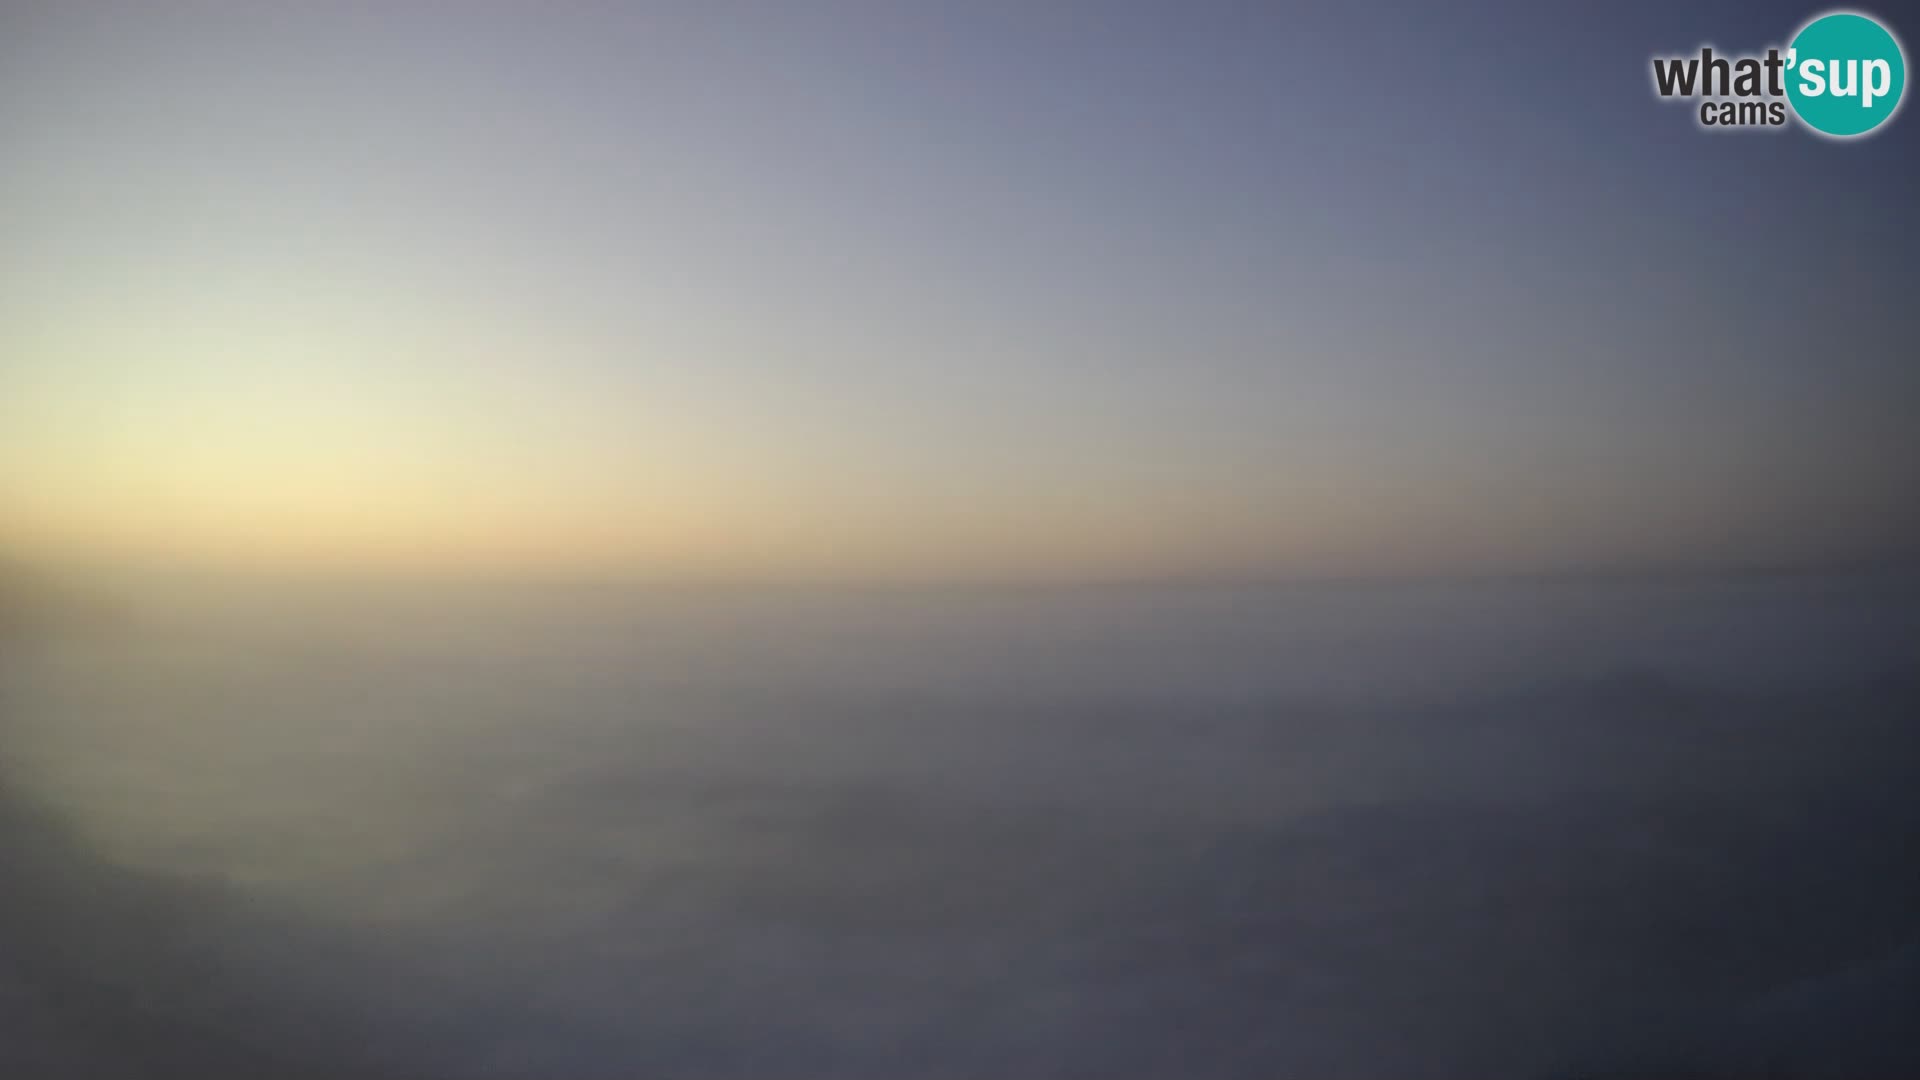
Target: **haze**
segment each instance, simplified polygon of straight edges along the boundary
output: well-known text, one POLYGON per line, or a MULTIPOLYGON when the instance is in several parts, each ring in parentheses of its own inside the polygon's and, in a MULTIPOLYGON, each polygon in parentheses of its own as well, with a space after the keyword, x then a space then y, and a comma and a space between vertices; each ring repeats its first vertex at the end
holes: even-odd
POLYGON ((1821 143, 1798 131, 1742 137, 1705 134, 1647 91, 1648 48, 1758 48, 1784 39, 1807 12, 1752 4, 1573 11, 1522 4, 1466 19, 1423 5, 1310 12, 1263 5, 634 5, 14 4, 0 25, 0 546, 39 559, 754 580, 1222 578, 1849 564, 1910 559, 1920 548, 1915 502, 1914 120, 1860 144, 1821 143))

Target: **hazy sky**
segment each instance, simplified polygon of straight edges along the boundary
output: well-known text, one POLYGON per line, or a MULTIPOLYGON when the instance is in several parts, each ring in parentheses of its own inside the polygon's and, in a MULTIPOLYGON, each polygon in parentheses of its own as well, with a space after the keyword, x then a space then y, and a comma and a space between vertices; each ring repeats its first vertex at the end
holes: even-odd
POLYGON ((1920 554, 1920 152, 1913 108, 1866 142, 1825 142, 1800 131, 1710 135, 1648 88, 1652 53, 1782 44, 1817 7, 1763 5, 1118 3, 109 3, 0 0, 0 543, 29 553, 323 565, 763 578, 1223 577, 1816 563, 1920 554))

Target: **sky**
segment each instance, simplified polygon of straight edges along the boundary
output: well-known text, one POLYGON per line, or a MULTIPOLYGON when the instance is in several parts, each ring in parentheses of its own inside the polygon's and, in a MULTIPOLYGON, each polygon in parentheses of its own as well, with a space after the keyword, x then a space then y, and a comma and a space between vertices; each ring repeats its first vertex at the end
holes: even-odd
POLYGON ((1652 55, 1782 44, 1819 8, 1769 4, 789 3, 131 3, 0 0, 0 547, 21 557, 262 567, 738 580, 1226 579, 1858 564, 1920 557, 1920 274, 1919 121, 1909 108, 1871 139, 1832 143, 1799 131, 1711 134, 1649 88, 1652 55))

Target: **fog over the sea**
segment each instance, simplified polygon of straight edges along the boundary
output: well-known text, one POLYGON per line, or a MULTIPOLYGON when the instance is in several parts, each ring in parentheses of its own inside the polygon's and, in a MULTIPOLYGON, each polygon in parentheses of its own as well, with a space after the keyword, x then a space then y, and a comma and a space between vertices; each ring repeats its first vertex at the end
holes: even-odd
POLYGON ((984 1078, 1864 1078, 1920 1076, 1920 737, 1920 304, 1920 118, 1910 106, 1866 140, 1706 130, 1649 84, 1652 56, 1782 45, 1813 12, 1770 0, 1609 4, 638 0, 631 3, 0 0, 0 1079, 712 1080, 984 1078))
POLYGON ((463 590, 200 593, 129 604, 118 629, 32 643, 4 655, 5 803, 0 813, 0 1062, 19 1074, 476 1077, 1140 1075, 1509 1076, 1896 1076, 1919 1066, 1902 1023, 1920 1001, 1920 824, 1913 580, 1839 577, 1578 584, 973 592, 463 590))

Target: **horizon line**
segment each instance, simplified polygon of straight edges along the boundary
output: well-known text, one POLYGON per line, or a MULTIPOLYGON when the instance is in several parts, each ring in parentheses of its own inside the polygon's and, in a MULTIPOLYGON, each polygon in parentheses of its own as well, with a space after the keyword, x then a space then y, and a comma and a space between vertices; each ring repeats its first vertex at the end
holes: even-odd
POLYGON ((1482 570, 1272 574, 1190 573, 1085 576, 1042 575, 922 576, 661 576, 606 570, 537 571, 328 566, 218 566, 206 563, 146 564, 126 562, 80 566, 0 555, 0 580, 57 582, 99 577, 137 581, 212 581, 236 584, 329 585, 472 588, 607 589, 671 592, 1078 592, 1112 590, 1252 590, 1329 587, 1395 587, 1518 584, 1617 584, 1759 580, 1830 577, 1872 577, 1920 574, 1920 553, 1846 559, 1753 561, 1720 566, 1672 562, 1641 565, 1600 565, 1482 570))

